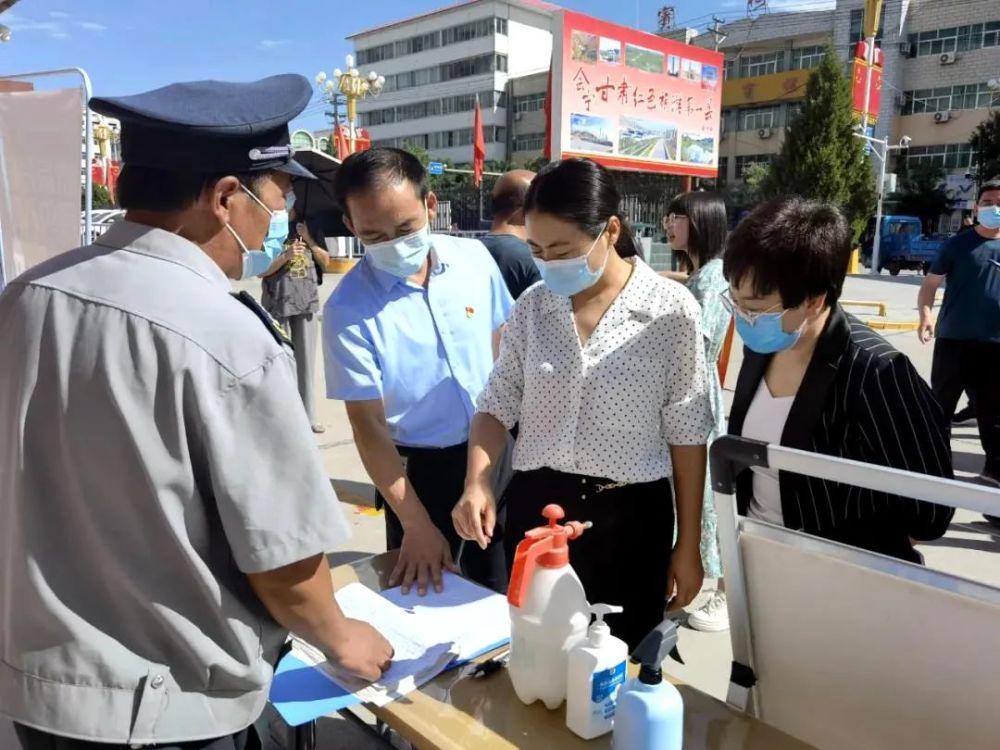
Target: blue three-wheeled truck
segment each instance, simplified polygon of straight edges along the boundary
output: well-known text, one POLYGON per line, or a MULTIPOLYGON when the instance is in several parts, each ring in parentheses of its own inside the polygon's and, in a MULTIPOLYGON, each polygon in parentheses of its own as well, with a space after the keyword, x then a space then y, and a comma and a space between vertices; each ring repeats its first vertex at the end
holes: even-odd
MULTIPOLYGON (((889 215, 882 217, 879 259, 879 272, 886 268, 893 277, 905 269, 920 270, 926 275, 948 235, 923 236, 921 222, 917 217, 889 215)), ((861 259, 866 266, 870 267, 875 223, 874 218, 869 221, 862 239, 861 259)))

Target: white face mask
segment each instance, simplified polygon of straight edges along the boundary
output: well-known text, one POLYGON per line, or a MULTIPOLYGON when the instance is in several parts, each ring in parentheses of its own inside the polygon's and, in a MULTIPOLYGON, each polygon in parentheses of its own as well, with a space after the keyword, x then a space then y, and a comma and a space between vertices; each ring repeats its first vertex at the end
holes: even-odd
POLYGON ((429 218, 423 228, 402 237, 383 242, 364 245, 366 256, 375 267, 399 278, 406 278, 418 272, 422 266, 431 248, 429 218))

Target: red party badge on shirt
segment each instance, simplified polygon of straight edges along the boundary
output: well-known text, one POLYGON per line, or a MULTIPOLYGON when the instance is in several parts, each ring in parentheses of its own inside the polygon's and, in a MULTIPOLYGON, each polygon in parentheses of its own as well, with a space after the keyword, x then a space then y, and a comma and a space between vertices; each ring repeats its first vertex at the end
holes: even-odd
POLYGON ((472 318, 474 316, 475 312, 474 308, 471 306, 466 306, 465 309, 465 313, 467 317, 468 318, 472 318))

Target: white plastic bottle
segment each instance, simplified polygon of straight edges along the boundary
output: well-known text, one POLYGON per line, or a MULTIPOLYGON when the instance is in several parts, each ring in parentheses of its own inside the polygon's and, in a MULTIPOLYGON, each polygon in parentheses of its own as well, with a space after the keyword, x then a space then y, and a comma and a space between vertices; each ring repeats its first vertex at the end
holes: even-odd
POLYGON ((508 669, 517 697, 527 705, 541 700, 548 709, 555 710, 565 701, 567 689, 567 658, 570 650, 586 638, 589 619, 589 609, 582 584, 569 564, 568 541, 581 535, 588 525, 572 522, 560 527, 556 522, 564 517, 563 509, 556 505, 548 505, 542 510, 550 525, 530 530, 517 548, 508 595, 511 619, 511 651, 508 669))
POLYGON ((590 740, 612 731, 619 689, 625 683, 628 652, 627 644, 611 634, 610 629, 603 619, 606 614, 622 612, 622 607, 601 604, 590 607, 596 619, 589 629, 588 639, 576 646, 569 654, 567 678, 567 706, 566 721, 568 728, 583 739, 590 740))

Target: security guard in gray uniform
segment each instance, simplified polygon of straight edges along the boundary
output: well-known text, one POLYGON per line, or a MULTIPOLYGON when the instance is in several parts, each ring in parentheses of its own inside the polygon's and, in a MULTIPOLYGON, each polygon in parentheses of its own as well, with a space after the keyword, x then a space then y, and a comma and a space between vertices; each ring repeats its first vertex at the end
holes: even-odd
POLYGON ((302 76, 283 75, 248 84, 209 82, 176 84, 141 95, 91 100, 94 111, 121 119, 124 166, 117 191, 127 216, 91 245, 65 253, 11 281, 0 298, 0 617, 0 712, 14 720, 22 747, 64 750, 114 746, 228 750, 256 747, 253 725, 265 707, 275 659, 289 629, 315 645, 347 671, 375 680, 391 662, 392 646, 368 624, 346 618, 334 601, 325 554, 346 540, 349 532, 321 463, 297 392, 295 362, 287 345, 252 299, 231 296, 229 279, 242 275, 242 253, 260 248, 295 179, 313 177, 292 159, 287 122, 304 109, 312 91, 302 76))

